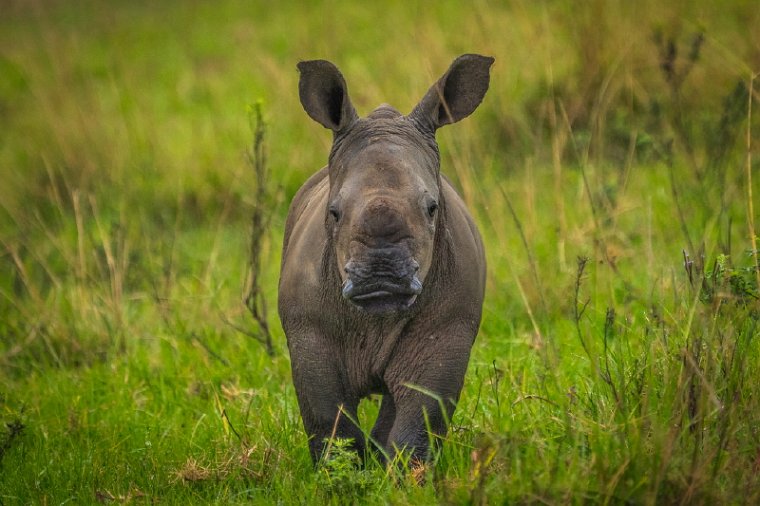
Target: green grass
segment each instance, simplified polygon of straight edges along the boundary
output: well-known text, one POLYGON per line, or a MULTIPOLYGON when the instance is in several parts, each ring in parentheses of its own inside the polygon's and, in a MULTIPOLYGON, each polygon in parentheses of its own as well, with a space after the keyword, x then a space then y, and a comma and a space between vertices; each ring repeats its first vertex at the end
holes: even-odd
MULTIPOLYGON (((760 318, 757 260, 760 128, 757 73, 760 68, 760 14, 754 2, 569 2, 389 2, 383 5, 333 1, 307 7, 295 2, 111 2, 6 2, 0 22, 0 491, 0 504, 127 503, 357 503, 380 504, 624 503, 757 504, 760 500, 760 318), (304 114, 297 98, 297 60, 328 57, 343 70, 356 108, 364 114, 385 100, 408 112, 455 56, 467 51, 496 56, 490 91, 473 117, 439 132, 443 171, 455 181, 476 217, 485 238, 489 269, 484 318, 452 429, 422 486, 373 464, 357 471, 338 445, 334 462, 317 471, 312 468, 292 386, 285 340, 275 312, 280 243, 287 204, 301 183, 325 163, 331 136, 304 114), (262 100, 267 124, 269 226, 261 247, 262 287, 274 340, 274 356, 238 328, 253 332, 256 327, 242 303, 255 179, 246 159, 252 137, 247 108, 262 100)), ((368 429, 378 408, 376 398, 362 404, 359 421, 368 429)))

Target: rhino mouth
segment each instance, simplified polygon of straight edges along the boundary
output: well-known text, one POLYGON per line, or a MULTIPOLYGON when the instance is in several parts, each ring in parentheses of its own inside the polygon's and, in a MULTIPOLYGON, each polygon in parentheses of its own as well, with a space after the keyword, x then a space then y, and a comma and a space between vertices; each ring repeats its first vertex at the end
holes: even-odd
POLYGON ((366 283, 355 283, 350 278, 345 281, 342 288, 342 294, 344 298, 354 305, 370 313, 384 313, 405 310, 413 305, 422 289, 422 284, 416 275, 409 281, 382 280, 366 283))

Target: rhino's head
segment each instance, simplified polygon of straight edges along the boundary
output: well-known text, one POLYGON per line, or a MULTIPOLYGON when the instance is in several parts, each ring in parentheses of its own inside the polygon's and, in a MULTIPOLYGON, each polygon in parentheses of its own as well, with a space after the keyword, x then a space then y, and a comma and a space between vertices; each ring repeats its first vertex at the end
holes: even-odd
POLYGON ((423 289, 434 258, 437 231, 444 226, 445 210, 439 172, 439 153, 434 134, 439 127, 466 118, 480 103, 489 85, 489 70, 494 58, 465 54, 455 60, 449 69, 432 87, 409 115, 404 116, 388 105, 382 105, 365 118, 359 118, 350 100, 344 78, 332 63, 322 60, 299 62, 300 77, 299 90, 302 106, 313 119, 335 133, 328 167, 330 187, 325 214, 325 222, 340 275, 343 297, 351 303, 371 313, 386 313, 410 308, 423 289))

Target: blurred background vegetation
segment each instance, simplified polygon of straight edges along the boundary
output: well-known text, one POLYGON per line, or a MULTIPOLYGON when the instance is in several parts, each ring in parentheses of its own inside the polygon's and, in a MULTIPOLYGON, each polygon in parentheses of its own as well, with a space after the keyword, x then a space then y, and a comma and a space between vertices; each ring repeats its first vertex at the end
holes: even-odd
POLYGON ((742 502, 760 501, 760 408, 757 376, 759 135, 760 10, 756 1, 585 1, 363 2, 125 1, 3 1, 0 18, 0 421, 0 503, 48 502, 297 500, 301 496, 337 501, 445 502, 482 501, 742 502), (288 203, 303 180, 326 163, 331 137, 305 115, 298 101, 296 63, 301 59, 327 58, 341 67, 360 115, 386 101, 408 113, 454 57, 469 51, 495 56, 490 91, 473 117, 439 132, 443 172, 454 180, 482 228, 488 253, 489 281, 484 320, 450 443, 424 488, 391 487, 379 467, 372 475, 312 474, 290 381, 285 341, 274 310, 282 230, 288 203), (266 209, 268 226, 260 241, 261 285, 274 342, 273 358, 250 335, 259 332, 244 306, 250 216, 255 209, 266 209), (268 174, 263 194, 251 166, 255 103, 263 110, 268 174))

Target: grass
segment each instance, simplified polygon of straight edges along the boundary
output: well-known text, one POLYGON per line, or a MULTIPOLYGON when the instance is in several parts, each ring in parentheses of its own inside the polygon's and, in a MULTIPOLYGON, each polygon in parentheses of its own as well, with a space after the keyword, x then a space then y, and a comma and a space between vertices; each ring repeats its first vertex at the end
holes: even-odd
MULTIPOLYGON (((0 504, 125 503, 360 503, 377 504, 622 503, 755 504, 760 502, 760 366, 757 249, 758 88, 760 16, 753 2, 710 3, 538 2, 390 2, 382 7, 334 0, 311 6, 238 2, 78 2, 7 2, 0 30, 0 504), (324 56, 340 65, 360 114, 387 100, 407 112, 456 55, 470 51, 496 56, 491 89, 474 117, 439 132, 443 166, 472 209, 485 238, 490 271, 484 317, 459 406, 443 449, 420 486, 375 464, 358 471, 338 444, 334 462, 317 471, 312 468, 292 386, 286 344, 275 311, 280 242, 287 205, 300 184, 326 161, 330 136, 307 118, 297 100, 297 60, 324 56), (259 203, 271 213, 270 226, 259 239, 260 286, 272 335, 272 355, 251 335, 258 328, 244 306, 250 215, 259 203), (247 157, 253 138, 248 107, 261 100, 265 116, 269 178, 262 198, 247 157)), ((359 421, 368 429, 377 411, 377 399, 363 403, 359 421)))

